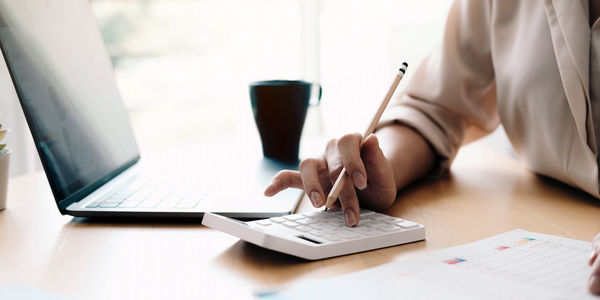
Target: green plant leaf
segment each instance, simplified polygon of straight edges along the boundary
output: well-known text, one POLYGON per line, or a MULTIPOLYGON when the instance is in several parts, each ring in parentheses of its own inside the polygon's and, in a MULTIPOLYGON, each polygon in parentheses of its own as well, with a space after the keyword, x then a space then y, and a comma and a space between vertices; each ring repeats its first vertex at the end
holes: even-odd
POLYGON ((0 144, 0 151, 4 149, 6 146, 6 144, 0 144))

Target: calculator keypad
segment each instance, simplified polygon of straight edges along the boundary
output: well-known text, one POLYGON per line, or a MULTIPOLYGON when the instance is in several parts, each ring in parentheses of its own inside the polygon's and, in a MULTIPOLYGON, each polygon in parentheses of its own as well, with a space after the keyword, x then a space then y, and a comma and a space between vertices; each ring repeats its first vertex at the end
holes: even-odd
POLYGON ((338 242, 357 239, 367 237, 414 229, 423 225, 410 221, 366 210, 361 210, 360 219, 359 223, 353 227, 349 227, 345 225, 343 213, 339 210, 333 211, 330 210, 290 215, 255 221, 247 222, 250 226, 263 230, 268 230, 279 227, 285 227, 285 230, 297 232, 299 234, 309 235, 330 242, 338 242))

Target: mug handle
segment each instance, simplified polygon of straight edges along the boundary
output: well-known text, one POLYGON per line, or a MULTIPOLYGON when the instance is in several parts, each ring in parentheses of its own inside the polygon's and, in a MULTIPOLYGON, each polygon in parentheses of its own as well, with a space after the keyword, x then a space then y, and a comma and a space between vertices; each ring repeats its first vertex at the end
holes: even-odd
POLYGON ((309 102, 310 106, 318 106, 320 103, 321 98, 322 94, 322 88, 320 84, 321 83, 313 83, 311 86, 311 97, 309 102), (314 95, 315 86, 316 87, 318 87, 318 95, 314 95))

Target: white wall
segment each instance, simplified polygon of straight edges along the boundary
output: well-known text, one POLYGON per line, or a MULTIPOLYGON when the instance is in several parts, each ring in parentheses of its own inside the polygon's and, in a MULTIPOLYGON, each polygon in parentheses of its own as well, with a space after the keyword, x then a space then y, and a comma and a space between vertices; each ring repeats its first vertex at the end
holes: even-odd
MULTIPOLYGON (((247 82, 261 79, 303 79, 320 81, 325 90, 319 114, 327 117, 316 123, 316 114, 309 115, 309 122, 322 124, 318 130, 331 137, 352 131, 362 131, 386 90, 391 79, 402 61, 409 62, 409 70, 401 88, 421 61, 440 41, 451 0, 371 0, 301 0, 293 1, 259 0, 250 1, 234 0, 221 1, 169 0, 91 0, 92 6, 108 43, 109 52, 121 58, 115 69, 116 79, 125 103, 131 111, 132 124, 142 148, 197 138, 198 132, 213 131, 217 134, 243 129, 254 124, 238 121, 251 115, 248 99, 247 82)), ((11 176, 40 169, 40 164, 5 64, 0 61, 0 121, 11 129, 7 142, 13 150, 11 176)), ((491 146, 501 150, 508 148, 505 135, 501 132, 492 136, 491 146)))
POLYGON ((0 58, 0 123, 10 130, 6 139, 7 147, 12 148, 10 167, 10 176, 14 176, 41 169, 41 166, 33 142, 30 132, 25 121, 23 113, 17 98, 16 93, 9 74, 4 60, 0 58))

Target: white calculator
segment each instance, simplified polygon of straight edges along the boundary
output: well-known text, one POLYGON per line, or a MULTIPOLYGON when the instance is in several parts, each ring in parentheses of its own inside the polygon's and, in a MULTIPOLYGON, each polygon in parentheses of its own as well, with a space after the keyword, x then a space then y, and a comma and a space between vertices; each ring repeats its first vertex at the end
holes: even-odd
POLYGON ((301 214, 294 214, 285 216, 246 222, 240 221, 212 213, 205 213, 202 224, 207 226, 232 235, 246 241, 265 248, 310 260, 314 260, 349 254, 418 241, 425 239, 425 225, 362 209, 360 213, 360 222, 354 227, 349 227, 345 225, 343 214, 340 210, 319 211, 301 214))

